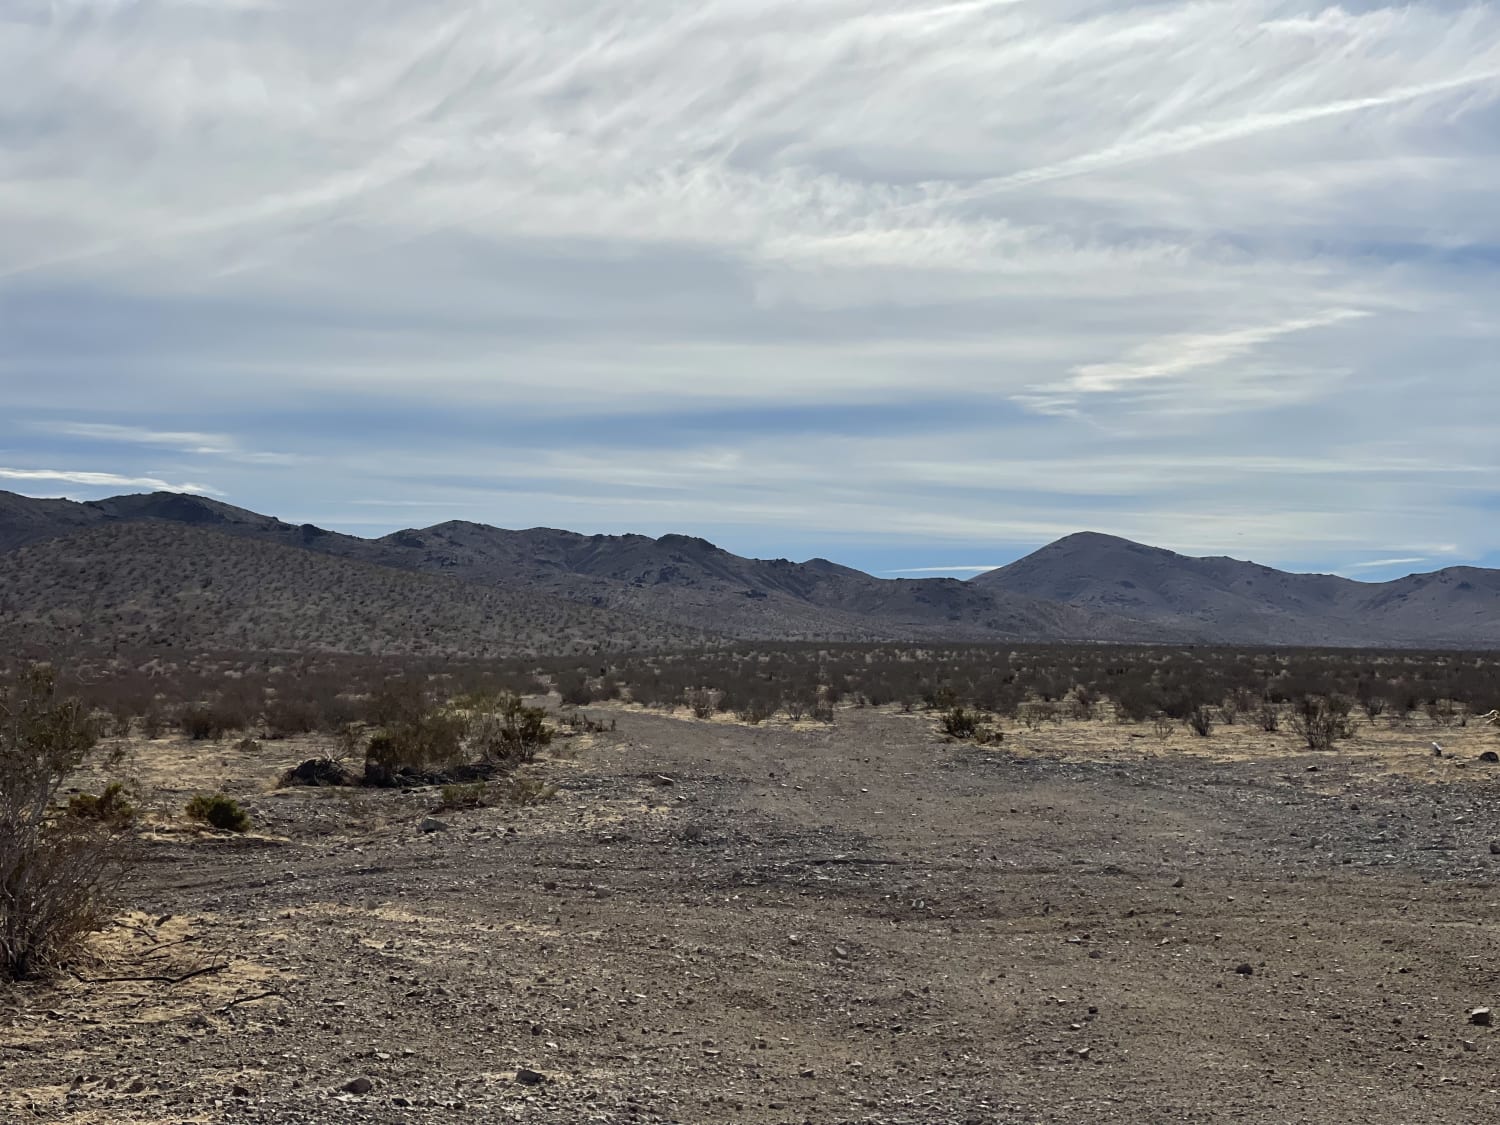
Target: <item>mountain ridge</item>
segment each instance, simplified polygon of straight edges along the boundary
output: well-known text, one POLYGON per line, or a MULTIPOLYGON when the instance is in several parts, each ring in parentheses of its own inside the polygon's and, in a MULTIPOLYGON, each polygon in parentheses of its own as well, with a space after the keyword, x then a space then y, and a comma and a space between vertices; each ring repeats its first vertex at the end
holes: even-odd
MULTIPOLYGON (((584 534, 555 528, 507 529, 456 519, 367 539, 306 524, 294 524, 208 498, 177 493, 132 494, 90 501, 34 499, 0 491, 0 556, 30 546, 32 566, 50 549, 41 545, 95 530, 97 550, 106 551, 111 530, 143 523, 173 525, 377 567, 590 607, 707 636, 796 640, 1129 641, 1142 642, 1486 648, 1500 643, 1500 571, 1460 566, 1375 584, 1331 575, 1297 574, 1223 556, 1193 557, 1099 532, 1074 532, 1007 565, 963 581, 951 578, 879 578, 818 556, 801 562, 740 557, 700 537, 674 533, 661 536, 584 534)), ((197 540, 184 540, 184 549, 206 550, 197 540)))

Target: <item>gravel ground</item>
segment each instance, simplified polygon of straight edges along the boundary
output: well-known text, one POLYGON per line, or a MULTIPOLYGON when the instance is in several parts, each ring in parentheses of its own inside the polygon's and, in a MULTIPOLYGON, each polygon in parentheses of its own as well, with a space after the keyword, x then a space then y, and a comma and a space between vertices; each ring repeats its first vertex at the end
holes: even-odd
POLYGON ((434 794, 268 789, 277 770, 310 753, 307 744, 272 743, 251 751, 160 742, 138 746, 134 766, 164 813, 197 788, 225 783, 254 813, 256 835, 215 837, 156 818, 128 896, 133 910, 100 938, 97 958, 63 981, 0 990, 0 1120, 22 1122, 723 1122, 770 1123, 1211 1122, 1474 1122, 1491 1118, 1500 1095, 1500 1038, 1469 1015, 1500 1000, 1497 934, 1500 769, 1475 759, 1499 738, 1477 731, 1444 732, 1451 757, 1432 761, 1427 731, 1373 727, 1335 754, 1300 754, 1288 739, 1235 727, 1163 744, 1132 729, 1094 722, 1012 733, 994 750, 943 742, 926 716, 850 709, 832 726, 707 722, 616 708, 617 732, 572 738, 535 769, 561 791, 547 804, 439 814, 445 828, 422 831, 434 794))

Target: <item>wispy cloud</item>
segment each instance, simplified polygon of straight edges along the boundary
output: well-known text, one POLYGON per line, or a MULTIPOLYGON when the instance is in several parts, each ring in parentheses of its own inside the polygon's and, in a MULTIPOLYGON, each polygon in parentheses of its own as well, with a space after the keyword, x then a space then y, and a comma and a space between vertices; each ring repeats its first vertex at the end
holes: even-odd
POLYGON ((0 479, 23 482, 53 482, 99 488, 140 488, 198 494, 224 495, 210 486, 187 482, 174 483, 152 477, 137 477, 105 472, 79 471, 44 469, 21 469, 0 467, 0 479))
POLYGON ((1412 556, 1373 560, 1350 564, 1345 569, 1356 570, 1385 568, 1414 565, 1430 561, 1424 556, 1412 556))
POLYGON ((983 573, 999 568, 1002 564, 986 565, 931 566, 925 567, 889 569, 882 572, 888 574, 938 574, 969 573, 974 574, 983 573))
POLYGON ((196 432, 155 431, 138 427, 98 423, 58 422, 35 424, 35 428, 50 433, 105 441, 134 443, 198 454, 220 454, 238 451, 236 443, 226 435, 196 432))
POLYGON ((245 450, 234 437, 220 433, 188 431, 159 431, 141 427, 104 423, 62 422, 43 421, 34 423, 31 428, 41 432, 104 442, 135 444, 190 454, 221 457, 248 464, 273 465, 297 464, 302 458, 293 454, 245 450))
POLYGON ((124 482, 208 479, 261 510, 389 513, 392 525, 459 514, 492 522, 664 531, 703 528, 774 555, 782 538, 909 544, 878 564, 921 573, 931 557, 1005 557, 1082 526, 1194 550, 1324 566, 1392 551, 1393 520, 1412 545, 1453 542, 1463 558, 1500 549, 1485 490, 1500 471, 1494 358, 1500 345, 1500 6, 1431 0, 1330 5, 1319 0, 717 0, 535 5, 329 0, 321 4, 53 1, 0 22, 0 65, 9 93, 0 123, 0 321, 25 330, 0 332, 0 459, 15 466, 105 464, 124 482))

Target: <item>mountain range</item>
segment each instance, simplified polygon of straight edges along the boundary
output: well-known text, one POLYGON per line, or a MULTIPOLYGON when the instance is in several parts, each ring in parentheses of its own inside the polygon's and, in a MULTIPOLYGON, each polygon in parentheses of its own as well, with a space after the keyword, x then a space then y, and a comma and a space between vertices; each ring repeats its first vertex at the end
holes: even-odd
POLYGON ((311 648, 358 652, 470 655, 724 643, 729 639, 863 641, 1069 641, 1482 648, 1500 644, 1500 571, 1461 566, 1382 583, 1364 583, 1329 575, 1294 574, 1228 558, 1195 558, 1093 532, 1067 536, 1007 566, 970 579, 883 579, 819 558, 803 561, 746 559, 690 536, 589 535, 544 528, 514 531, 459 520, 367 539, 284 521, 195 495, 155 493, 79 502, 0 493, 0 634, 45 644, 62 640, 271 650, 311 648))

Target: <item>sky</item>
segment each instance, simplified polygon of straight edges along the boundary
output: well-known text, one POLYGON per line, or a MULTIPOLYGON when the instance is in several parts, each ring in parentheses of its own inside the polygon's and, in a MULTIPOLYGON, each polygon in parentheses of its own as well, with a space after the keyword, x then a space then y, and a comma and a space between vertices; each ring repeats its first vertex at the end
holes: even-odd
POLYGON ((1265 0, 358 0, 6 0, 0 17, 0 490, 83 499, 154 489, 190 490, 284 518, 369 536, 456 518, 514 527, 694 534, 755 557, 824 557, 884 575, 972 574, 1084 529, 1179 549, 1374 580, 1456 564, 1500 565, 1500 27, 1500 2, 1294 3, 1265 0))

